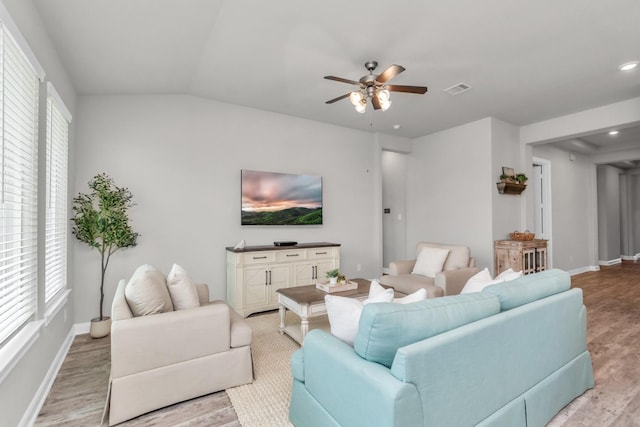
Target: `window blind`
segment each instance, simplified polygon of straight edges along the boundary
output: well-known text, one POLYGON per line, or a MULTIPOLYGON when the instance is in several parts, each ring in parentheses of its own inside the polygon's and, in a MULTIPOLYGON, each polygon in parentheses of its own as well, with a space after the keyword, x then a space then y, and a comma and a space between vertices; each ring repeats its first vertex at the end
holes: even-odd
POLYGON ((66 287, 67 252, 67 186, 68 130, 71 117, 52 85, 48 83, 46 139, 46 213, 45 236, 45 302, 47 303, 60 291, 66 287))
POLYGON ((0 346, 35 315, 37 303, 37 169, 39 77, 21 49, 5 27, 4 22, 0 22, 0 133, 2 137, 1 145, 0 182, 0 346))

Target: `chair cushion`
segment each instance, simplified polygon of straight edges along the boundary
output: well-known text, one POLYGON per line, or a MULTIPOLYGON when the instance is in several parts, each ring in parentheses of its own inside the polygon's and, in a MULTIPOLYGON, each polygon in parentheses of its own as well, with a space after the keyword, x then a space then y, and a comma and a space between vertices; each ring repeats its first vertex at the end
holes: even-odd
POLYGON ((470 248, 466 246, 436 243, 426 242, 419 242, 417 245, 417 253, 419 254, 422 249, 426 247, 433 247, 437 248, 448 249, 449 253, 443 267, 443 271, 461 268, 468 267, 470 262, 470 248))
POLYGON ((174 263, 167 277, 167 285, 171 299, 173 304, 174 310, 180 310, 192 308, 200 306, 198 292, 195 285, 184 268, 174 263))
POLYGON ((465 294, 425 300, 403 305, 383 303, 366 305, 362 312, 358 332, 355 338, 354 349, 362 358, 390 367, 398 349, 405 346, 500 312, 500 301, 497 296, 481 293, 465 294))
POLYGON ((417 274, 432 278, 435 278, 435 275, 443 270, 443 267, 449 253, 449 250, 435 247, 424 247, 419 253, 413 269, 412 274, 417 274))
POLYGON ((138 267, 125 287, 125 297, 132 313, 135 317, 173 311, 173 305, 167 287, 165 278, 162 273, 152 266, 146 264, 138 267))

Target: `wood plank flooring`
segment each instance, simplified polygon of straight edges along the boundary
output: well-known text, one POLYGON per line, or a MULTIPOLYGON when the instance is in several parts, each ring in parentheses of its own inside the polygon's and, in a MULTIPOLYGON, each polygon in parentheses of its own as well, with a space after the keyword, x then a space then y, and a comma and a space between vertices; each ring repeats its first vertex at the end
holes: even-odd
MULTIPOLYGON (((582 288, 588 315, 588 347, 591 353, 595 374, 596 386, 567 406, 549 423, 549 427, 589 427, 596 426, 629 427, 640 426, 640 262, 625 261, 620 265, 602 268, 600 272, 589 272, 572 277, 572 286, 582 288)), ((109 338, 94 340, 85 334, 76 337, 36 422, 35 426, 99 426, 106 397, 109 372, 110 348, 109 338)), ((227 394, 223 391, 178 404, 150 413, 124 423, 119 426, 215 426, 236 427, 240 425, 227 394)))

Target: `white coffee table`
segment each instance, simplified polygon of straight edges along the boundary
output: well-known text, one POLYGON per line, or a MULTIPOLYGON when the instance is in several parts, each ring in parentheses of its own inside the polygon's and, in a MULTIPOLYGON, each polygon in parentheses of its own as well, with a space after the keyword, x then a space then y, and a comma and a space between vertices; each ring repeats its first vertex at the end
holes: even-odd
MULTIPOLYGON (((329 326, 326 317, 327 311, 324 297, 329 294, 311 285, 297 287, 283 288, 277 290, 278 296, 280 321, 279 328, 281 334, 287 334, 302 346, 304 339, 310 328, 320 328, 328 330, 329 326), (289 310, 300 318, 300 324, 286 324, 286 311, 289 310)), ((330 294, 363 300, 368 297, 369 289, 371 282, 368 280, 360 278, 348 279, 358 283, 358 288, 347 291, 332 293, 330 294)))

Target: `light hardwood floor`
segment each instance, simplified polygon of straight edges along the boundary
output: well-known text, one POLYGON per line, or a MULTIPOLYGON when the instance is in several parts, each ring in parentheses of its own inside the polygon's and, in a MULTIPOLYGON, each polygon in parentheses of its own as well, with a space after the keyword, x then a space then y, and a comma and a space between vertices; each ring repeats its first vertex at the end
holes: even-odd
MULTIPOLYGON (((595 374, 596 386, 570 404, 553 419, 548 426, 579 427, 605 426, 624 427, 640 426, 640 262, 625 261, 621 265, 603 268, 598 272, 589 272, 572 277, 572 286, 582 288, 588 315, 588 347, 591 353, 595 374)), ((109 366, 109 338, 94 340, 84 334, 76 338, 59 372, 35 425, 40 426, 99 426, 106 396, 109 366)), ((153 412, 122 424, 120 426, 240 426, 236 414, 226 393, 219 392, 153 412)))

